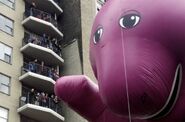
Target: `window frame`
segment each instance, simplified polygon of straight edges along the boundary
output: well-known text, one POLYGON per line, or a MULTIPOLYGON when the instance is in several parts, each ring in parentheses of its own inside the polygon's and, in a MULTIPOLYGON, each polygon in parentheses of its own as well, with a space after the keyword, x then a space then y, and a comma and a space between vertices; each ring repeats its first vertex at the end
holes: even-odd
POLYGON ((8 63, 11 63, 11 55, 9 55, 6 53, 4 53, 4 61, 8 63), (8 62, 6 61, 6 57, 8 57, 8 62))
MULTIPOLYGON (((9 85, 3 84, 3 85, 8 87, 9 89, 8 94, 0 90, 0 93, 10 96, 11 92, 11 77, 1 72, 0 71, 0 75, 2 75, 9 78, 9 85)), ((1 82, 0 85, 2 84, 1 82)), ((0 107, 1 107, 1 106, 0 105, 0 107)))
MULTIPOLYGON (((4 119, 8 120, 6 121, 9 122, 9 109, 5 107, 1 106, 0 107, 0 108, 8 110, 7 111, 7 118, 4 119)), ((3 117, 0 116, 0 118, 4 118, 3 117)))
MULTIPOLYGON (((12 32, 11 34, 2 29, 0 29, 0 31, 1 31, 9 35, 14 36, 14 20, 6 16, 1 13, 0 12, 0 16, 1 16, 12 22, 13 24, 12 29, 10 26, 6 25, 4 27, 10 28, 12 32)), ((1 21, 1 20, 0 19, 0 21, 1 21)))
MULTIPOLYGON (((12 65, 13 57, 13 47, 10 46, 0 41, 0 43, 10 48, 11 48, 11 57, 10 55, 11 59, 10 57, 10 62, 6 62, 5 60, 1 59, 0 60, 1 61, 6 63, 12 65)), ((4 53, 4 57, 5 55, 7 53, 4 53)))
POLYGON ((6 0, 9 2, 13 4, 13 8, 5 3, 0 1, 0 3, 1 3, 10 8, 14 10, 15 10, 15 8, 16 0, 14 0, 14 3, 9 0, 6 0))

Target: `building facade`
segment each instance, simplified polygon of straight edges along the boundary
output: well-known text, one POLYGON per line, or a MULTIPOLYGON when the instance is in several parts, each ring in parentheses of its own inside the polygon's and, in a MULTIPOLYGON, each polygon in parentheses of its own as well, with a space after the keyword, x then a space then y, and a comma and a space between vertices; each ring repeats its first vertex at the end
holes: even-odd
POLYGON ((93 75, 89 60, 89 41, 91 29, 94 17, 102 2, 98 2, 99 4, 92 0, 45 0, 45 2, 42 0, 0 0, 0 122, 63 122, 86 122, 86 120, 84 119, 68 107, 65 103, 59 102, 55 98, 53 88, 56 78, 67 75, 73 75, 84 74, 88 76, 96 82, 96 80, 93 75))
POLYGON ((21 95, 21 89, 22 85, 19 81, 19 76, 21 75, 21 71, 20 70, 22 66, 23 62, 23 57, 20 51, 20 47, 22 46, 22 39, 24 35, 24 29, 21 23, 22 21, 25 6, 23 1, 18 2, 13 0, 10 1, 6 0, 0 0, 0 54, 1 56, 0 61, 0 121, 3 122, 20 122, 20 116, 18 112, 17 113, 17 108, 19 108, 19 99, 21 95))

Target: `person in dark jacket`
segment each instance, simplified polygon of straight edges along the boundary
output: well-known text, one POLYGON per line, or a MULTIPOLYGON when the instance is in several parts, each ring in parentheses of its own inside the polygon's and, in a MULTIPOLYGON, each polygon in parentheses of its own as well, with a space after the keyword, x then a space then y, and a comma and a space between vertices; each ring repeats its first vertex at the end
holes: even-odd
POLYGON ((29 93, 29 99, 28 103, 34 104, 36 100, 35 89, 32 88, 30 92, 29 93))

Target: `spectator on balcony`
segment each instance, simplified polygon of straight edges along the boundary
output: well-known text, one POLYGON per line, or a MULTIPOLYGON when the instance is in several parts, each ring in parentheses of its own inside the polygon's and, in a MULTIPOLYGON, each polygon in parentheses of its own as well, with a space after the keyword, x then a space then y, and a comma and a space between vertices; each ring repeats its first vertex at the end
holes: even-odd
POLYGON ((28 43, 33 43, 33 36, 34 35, 30 34, 28 39, 28 43))
POLYGON ((45 73, 44 68, 44 61, 41 61, 41 70, 40 71, 43 76, 45 74, 44 71, 45 73))
POLYGON ((49 45, 48 43, 49 49, 53 50, 53 45, 50 39, 49 41, 49 45))
POLYGON ((44 12, 42 11, 40 11, 40 14, 41 18, 40 19, 44 20, 45 15, 46 16, 44 12))
POLYGON ((31 43, 39 45, 39 41, 37 37, 35 35, 31 34, 30 35, 28 41, 28 43, 31 43))
POLYGON ((62 50, 61 49, 62 47, 59 43, 56 48, 56 49, 57 52, 56 52, 60 57, 61 55, 62 50))
POLYGON ((39 105, 38 106, 40 105, 41 97, 41 96, 39 92, 36 94, 36 98, 35 105, 39 105))
POLYGON ((54 38, 51 40, 53 46, 53 50, 56 54, 57 52, 57 40, 58 39, 54 38))
POLYGON ((49 69, 48 72, 48 77, 52 78, 53 80, 53 76, 54 68, 53 67, 49 69))
POLYGON ((58 54, 60 57, 61 55, 61 45, 57 40, 56 38, 53 38, 52 43, 53 41, 54 52, 58 54))
POLYGON ((45 95, 46 104, 45 102, 45 107, 48 107, 49 109, 49 97, 47 92, 45 95))
POLYGON ((57 21, 57 15, 58 14, 54 13, 54 20, 57 21))
POLYGON ((43 12, 41 16, 43 20, 50 22, 51 22, 51 16, 48 14, 43 12))
POLYGON ((28 70, 32 72, 34 72, 34 66, 33 62, 29 62, 28 65, 28 70))
POLYGON ((29 101, 28 102, 32 104, 34 104, 36 99, 35 94, 35 89, 32 88, 30 92, 29 93, 29 101))
POLYGON ((41 39, 41 46, 46 47, 47 43, 47 37, 45 33, 44 33, 41 39))
POLYGON ((36 7, 36 5, 34 1, 32 1, 32 3, 30 5, 30 16, 34 16, 34 10, 36 7))
POLYGON ((53 44, 57 44, 57 39, 56 38, 52 38, 52 40, 51 40, 53 44))
POLYGON ((58 112, 56 111, 58 111, 58 107, 59 101, 58 97, 55 95, 53 102, 54 100, 54 111, 58 112))
POLYGON ((62 45, 59 45, 58 51, 59 49, 59 54, 61 57, 62 51, 62 45))
POLYGON ((37 60, 36 58, 33 62, 29 62, 28 67, 29 65, 29 71, 36 73, 37 71, 37 60))
POLYGON ((53 73, 53 79, 56 81, 59 77, 59 72, 55 69, 53 73))
POLYGON ((46 107, 47 107, 47 98, 48 98, 44 92, 42 92, 41 95, 41 106, 46 107))
POLYGON ((50 104, 50 108, 54 110, 55 106, 54 101, 54 95, 53 94, 49 97, 51 98, 50 101, 51 99, 50 104))
POLYGON ((57 27, 57 14, 56 13, 52 13, 51 16, 52 17, 54 21, 53 22, 54 26, 57 27))
POLYGON ((51 40, 51 37, 49 36, 47 36, 47 46, 45 47, 49 48, 49 44, 51 40))
POLYGON ((35 36, 33 36, 33 42, 31 43, 38 45, 40 45, 40 43, 37 37, 35 36))

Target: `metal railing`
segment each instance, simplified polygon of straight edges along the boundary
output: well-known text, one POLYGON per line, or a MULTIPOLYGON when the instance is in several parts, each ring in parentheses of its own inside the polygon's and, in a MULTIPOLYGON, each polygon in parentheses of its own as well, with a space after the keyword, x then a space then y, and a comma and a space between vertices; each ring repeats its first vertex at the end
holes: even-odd
POLYGON ((43 96, 42 97, 42 93, 40 94, 34 94, 30 92, 26 93, 26 94, 21 96, 20 99, 20 107, 21 107, 29 103, 30 104, 31 104, 43 107, 49 108, 58 113, 61 115, 62 115, 62 107, 59 100, 57 100, 53 97, 54 98, 43 96))
POLYGON ((50 39, 47 37, 46 36, 44 33, 43 36, 39 36, 35 34, 31 33, 25 32, 23 40, 23 46, 29 43, 32 43, 43 47, 48 48, 54 51, 55 53, 61 57, 61 50, 62 52, 60 45, 58 44, 58 40, 56 38, 50 39))
POLYGON ((46 67, 48 66, 43 66, 33 61, 28 63, 24 62, 21 73, 22 73, 22 75, 26 73, 27 72, 31 72, 42 75, 48 77, 49 77, 56 81, 59 77, 58 73, 57 72, 54 68, 46 67))
POLYGON ((25 17, 34 16, 35 17, 43 20, 51 23, 56 27, 59 27, 57 25, 57 21, 56 16, 55 18, 53 14, 53 16, 49 13, 33 8, 29 8, 31 9, 25 9, 24 18, 25 20, 25 17))

